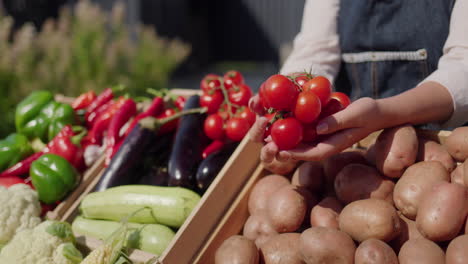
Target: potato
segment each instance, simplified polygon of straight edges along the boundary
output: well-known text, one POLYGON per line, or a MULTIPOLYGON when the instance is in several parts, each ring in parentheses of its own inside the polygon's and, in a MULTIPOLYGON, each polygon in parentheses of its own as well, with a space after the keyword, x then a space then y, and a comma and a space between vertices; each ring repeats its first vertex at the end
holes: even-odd
POLYGON ((444 181, 448 182, 450 180, 450 176, 444 166, 439 161, 422 161, 411 166, 406 170, 401 178, 397 182, 393 193, 393 197, 395 205, 406 217, 413 220, 415 219, 422 195, 426 190, 430 189, 432 185, 440 181, 444 181))
POLYGON ((327 191, 333 193, 335 177, 346 165, 355 163, 362 164, 366 164, 366 161, 364 157, 362 151, 347 151, 336 154, 324 160, 323 164, 325 179, 325 183, 327 191))
POLYGON ((446 251, 446 263, 449 264, 464 264, 468 263, 468 235, 463 235, 457 237, 450 242, 446 251))
POLYGON ((416 220, 416 225, 420 233, 425 237, 433 241, 445 241, 453 239, 459 233, 462 228, 468 213, 467 206, 468 192, 465 186, 444 182, 440 182, 435 184, 423 194, 418 210, 416 220))
POLYGON ((399 235, 400 229, 400 219, 394 207, 389 203, 379 199, 366 199, 355 201, 344 207, 339 217, 339 228, 351 236, 355 240, 360 242, 372 238, 379 239, 387 242, 399 235))
POLYGON ((419 148, 417 157, 417 161, 439 161, 445 167, 448 172, 452 172, 455 168, 456 164, 452 157, 444 147, 440 144, 434 141, 426 139, 420 138, 419 141, 419 148))
POLYGON ((445 264, 445 256, 443 250, 435 243, 429 240, 422 238, 418 239, 412 239, 407 241, 402 247, 398 255, 399 263, 402 264, 445 264))
POLYGON ((339 225, 338 221, 338 217, 343 207, 341 203, 334 197, 328 197, 324 198, 321 202, 312 208, 310 216, 310 223, 312 227, 326 227, 338 229, 339 225))
POLYGON ((258 248, 271 237, 278 234, 273 227, 265 213, 261 213, 263 214, 250 215, 245 224, 244 223, 243 234, 244 236, 249 239, 254 241, 258 248))
POLYGON ((447 138, 443 145, 444 145, 445 148, 454 159, 458 161, 462 162, 466 160, 468 156, 468 127, 459 127, 455 129, 454 129, 450 135, 447 138))
POLYGON ((259 253, 257 248, 253 242, 245 237, 236 235, 225 240, 217 250, 215 254, 215 264, 236 264, 240 263, 251 264, 255 264, 259 263, 259 253))
POLYGON ((334 185, 336 194, 339 200, 345 204, 347 204, 357 200, 371 198, 381 199, 393 204, 393 199, 392 195, 395 184, 389 179, 384 178, 375 168, 360 164, 349 164, 340 171, 336 176, 334 185))
POLYGON ((411 220, 407 218, 400 212, 398 212, 398 214, 401 220, 400 222, 401 230, 400 234, 393 240, 390 242, 391 246, 395 249, 396 252, 399 252, 400 249, 405 242, 411 239, 413 239, 424 238, 417 229, 415 221, 411 220))
POLYGON ((272 237, 262 245, 261 250, 262 257, 265 264, 281 264, 285 263, 292 264, 303 264, 304 262, 301 256, 299 251, 300 237, 300 233, 283 233, 272 237))
POLYGON ((289 180, 285 177, 280 175, 273 175, 275 174, 266 176, 259 180, 253 188, 249 197, 248 204, 248 208, 251 215, 259 213, 266 210, 268 200, 271 195, 280 188, 285 185, 289 185, 290 184, 289 180))
POLYGON ((320 191, 324 181, 324 177, 323 166, 321 162, 313 161, 305 162, 297 168, 292 177, 291 183, 296 186, 300 186, 304 187, 308 189, 314 193, 320 191))
POLYGON ((415 130, 410 124, 396 127, 387 129, 385 129, 378 137, 375 144, 376 166, 378 170, 388 177, 395 178, 400 178, 405 169, 415 163, 418 150, 418 138, 415 130))
POLYGON ((380 240, 376 239, 369 239, 364 241, 360 244, 356 250, 355 255, 355 264, 383 264, 381 263, 390 264, 398 264, 398 258, 392 248, 384 242, 380 240))
POLYGON ((464 173, 465 169, 464 162, 456 167, 454 171, 451 172, 450 177, 451 178, 450 182, 453 183, 459 184, 465 186, 464 173))
POLYGON ((285 185, 275 192, 271 199, 268 200, 267 209, 267 214, 271 224, 276 231, 281 233, 288 232, 294 232, 300 227, 304 220, 307 210, 307 201, 303 193, 303 189, 292 185, 285 185))
POLYGON ((356 248, 354 241, 345 233, 334 228, 318 227, 313 227, 304 231, 300 236, 300 243, 299 245, 300 251, 304 260, 307 264, 319 264, 323 263, 336 264, 352 264, 354 261, 354 256, 356 248))

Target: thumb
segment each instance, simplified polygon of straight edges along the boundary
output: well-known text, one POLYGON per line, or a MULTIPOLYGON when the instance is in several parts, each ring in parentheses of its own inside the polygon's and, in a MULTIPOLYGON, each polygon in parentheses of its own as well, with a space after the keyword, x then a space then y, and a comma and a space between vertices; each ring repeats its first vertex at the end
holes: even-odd
POLYGON ((356 116, 355 115, 355 110, 354 112, 351 106, 345 109, 327 117, 323 119, 318 122, 316 130, 318 135, 329 134, 334 133, 334 132, 349 128, 353 128, 355 125, 356 116))
POLYGON ((265 111, 263 107, 262 103, 260 99, 260 97, 258 94, 250 98, 250 99, 248 104, 250 109, 255 113, 259 115, 263 115, 265 111))

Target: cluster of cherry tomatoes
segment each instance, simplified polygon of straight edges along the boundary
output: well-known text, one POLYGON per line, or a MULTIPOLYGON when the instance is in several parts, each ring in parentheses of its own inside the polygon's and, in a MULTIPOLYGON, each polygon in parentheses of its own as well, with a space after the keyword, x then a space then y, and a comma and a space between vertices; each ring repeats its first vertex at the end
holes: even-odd
POLYGON ((234 141, 241 141, 255 121, 256 115, 248 107, 248 103, 253 94, 251 88, 244 83, 244 79, 240 72, 232 70, 227 72, 222 76, 211 74, 206 75, 202 80, 200 86, 203 93, 200 99, 200 106, 208 108, 208 115, 204 123, 204 133, 211 139, 221 141, 228 139, 234 141))
POLYGON ((259 94, 262 105, 269 112, 266 115, 270 122, 265 131, 265 137, 270 136, 280 150, 294 149, 300 142, 312 142, 317 138, 316 127, 318 120, 342 110, 350 104, 350 100, 346 94, 339 92, 332 92, 331 83, 326 77, 320 76, 313 76, 308 73, 296 73, 287 77, 279 74, 271 76, 261 85, 259 94))

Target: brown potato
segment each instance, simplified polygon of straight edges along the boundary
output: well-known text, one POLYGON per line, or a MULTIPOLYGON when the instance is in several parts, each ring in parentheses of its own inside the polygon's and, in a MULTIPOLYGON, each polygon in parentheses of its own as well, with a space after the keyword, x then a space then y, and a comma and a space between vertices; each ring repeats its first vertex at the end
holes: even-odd
POLYGON ((248 202, 248 208, 251 215, 259 213, 266 210, 268 200, 270 196, 280 188, 285 185, 289 185, 290 183, 288 179, 283 176, 274 174, 266 176, 259 180, 253 188, 250 194, 248 202))
POLYGON ((378 136, 375 144, 376 166, 378 170, 388 177, 395 178, 401 177, 405 169, 415 163, 418 150, 418 138, 415 129, 409 125, 404 125, 392 128, 386 129, 378 136))
POLYGON ((445 264, 445 255, 442 249, 435 243, 429 240, 422 238, 418 239, 412 239, 407 241, 402 247, 398 255, 399 263, 402 264, 445 264))
POLYGON ((310 216, 310 223, 312 227, 326 227, 338 229, 339 225, 338 218, 341 211, 343 207, 341 203, 334 197, 329 196, 323 199, 320 203, 313 207, 310 216))
POLYGON ((273 227, 265 213, 262 214, 250 215, 245 224, 243 230, 243 235, 249 239, 254 241, 258 248, 271 237, 278 234, 273 227))
POLYGON ((468 263, 468 235, 463 235, 457 237, 450 242, 446 251, 446 263, 449 264, 464 264, 468 263))
POLYGON ((272 237, 262 245, 261 250, 262 257, 265 264, 281 264, 285 263, 292 264, 303 264, 304 262, 301 256, 299 251, 300 237, 300 233, 283 233, 272 237))
POLYGON ((456 167, 454 171, 451 172, 450 177, 451 178, 450 182, 453 183, 459 184, 465 186, 464 173, 465 169, 464 162, 456 167))
POLYGON ((395 249, 396 252, 399 252, 400 249, 405 242, 411 239, 413 239, 424 238, 417 229, 415 221, 411 220, 407 218, 400 212, 398 212, 398 214, 401 220, 400 222, 401 230, 400 234, 393 240, 390 242, 391 246, 395 249))
POLYGON ((418 229, 423 236, 433 241, 447 241, 453 239, 460 231, 465 221, 468 212, 467 208, 468 192, 465 186, 444 182, 440 182, 435 184, 423 194, 418 210, 416 220, 416 224, 418 229))
POLYGON ((462 162, 466 160, 468 156, 468 127, 459 127, 455 129, 454 129, 450 135, 447 138, 443 145, 444 145, 445 148, 454 159, 458 161, 462 162))
POLYGON ((300 236, 300 251, 305 262, 309 264, 331 263, 336 264, 352 264, 354 261, 354 256, 356 248, 354 241, 345 233, 334 228, 318 227, 313 227, 304 231, 300 236))
POLYGON ((325 183, 327 192, 332 193, 334 192, 334 183, 336 175, 342 170, 346 165, 355 163, 362 164, 366 164, 366 161, 364 157, 362 151, 347 151, 336 154, 324 160, 323 164, 325 179, 325 183))
POLYGON ((345 204, 347 204, 357 200, 370 198, 381 199, 393 204, 393 199, 392 195, 395 184, 389 179, 385 178, 374 168, 366 165, 358 164, 349 164, 340 171, 336 176, 334 185, 336 194, 339 200, 345 204))
POLYGON ((300 227, 304 220, 308 207, 307 200, 303 194, 304 190, 292 185, 287 185, 282 187, 268 200, 267 209, 267 214, 270 222, 276 231, 281 233, 288 232, 294 232, 300 227))
POLYGON ((339 217, 339 228, 351 236, 355 240, 360 242, 372 238, 379 239, 387 242, 399 235, 400 229, 400 219, 394 207, 389 203, 379 199, 366 199, 355 201, 344 207, 339 217))
POLYGON ((245 237, 236 235, 225 240, 217 250, 215 254, 215 264, 236 264, 240 263, 251 264, 255 264, 259 263, 259 253, 257 248, 253 242, 245 237))
POLYGON ((395 205, 406 217, 413 220, 415 219, 422 195, 426 190, 430 189, 432 185, 440 181, 444 181, 448 182, 450 180, 450 176, 444 166, 439 161, 422 161, 411 166, 406 170, 401 178, 397 182, 393 193, 393 197, 395 205))
POLYGON ((356 250, 355 255, 355 264, 398 264, 398 258, 392 248, 384 242, 380 240, 376 239, 369 239, 364 241, 360 244, 356 250))
POLYGON ((437 161, 441 162, 443 166, 447 169, 448 172, 452 172, 455 168, 456 164, 452 157, 444 147, 440 144, 434 141, 426 139, 420 138, 419 141, 419 148, 418 152, 417 161, 437 161))
POLYGON ((324 181, 324 177, 323 166, 321 162, 313 161, 308 161, 310 162, 305 162, 298 167, 294 173, 292 177, 291 183, 296 186, 300 186, 309 189, 312 193, 319 192, 321 189, 324 181))

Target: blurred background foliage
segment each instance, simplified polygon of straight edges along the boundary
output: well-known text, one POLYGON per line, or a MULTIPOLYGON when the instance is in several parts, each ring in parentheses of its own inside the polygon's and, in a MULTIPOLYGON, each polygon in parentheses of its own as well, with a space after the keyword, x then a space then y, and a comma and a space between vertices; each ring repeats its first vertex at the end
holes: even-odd
POLYGON ((78 2, 73 9, 63 8, 56 20, 47 20, 38 33, 32 24, 25 24, 13 32, 12 27, 15 21, 10 17, 0 15, 0 139, 14 130, 14 109, 17 103, 32 91, 41 89, 76 97, 83 91, 94 90, 98 92, 110 85, 121 84, 126 86, 131 95, 142 95, 149 86, 156 89, 165 87, 172 73, 190 53, 190 46, 176 39, 167 39, 157 35, 154 28, 141 25, 132 27, 125 23, 125 9, 122 3, 115 4, 110 12, 104 12, 95 4, 85 0, 78 2))

